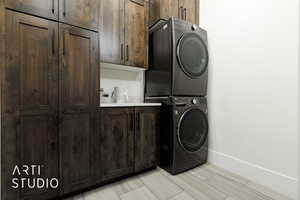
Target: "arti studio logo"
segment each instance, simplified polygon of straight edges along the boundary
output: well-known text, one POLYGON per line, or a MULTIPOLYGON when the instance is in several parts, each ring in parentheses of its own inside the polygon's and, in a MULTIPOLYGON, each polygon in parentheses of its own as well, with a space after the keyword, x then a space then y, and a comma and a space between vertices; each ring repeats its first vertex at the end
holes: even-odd
POLYGON ((13 178, 12 181, 12 188, 17 189, 17 188, 40 189, 47 189, 51 188, 53 189, 58 188, 59 184, 59 182, 57 178, 49 177, 45 178, 41 176, 44 166, 42 165, 24 165, 20 166, 16 165, 13 170, 12 175, 15 177, 19 177, 17 178, 13 178))

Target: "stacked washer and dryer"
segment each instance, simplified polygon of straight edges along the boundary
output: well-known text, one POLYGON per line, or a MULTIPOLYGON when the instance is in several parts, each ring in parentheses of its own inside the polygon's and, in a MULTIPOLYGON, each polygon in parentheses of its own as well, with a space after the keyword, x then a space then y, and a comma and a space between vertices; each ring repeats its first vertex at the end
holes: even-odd
POLYGON ((207 103, 208 61, 209 59, 207 47, 207 32, 196 25, 173 17, 168 20, 158 23, 150 30, 149 47, 150 68, 146 73, 145 98, 147 102, 162 102, 161 118, 160 159, 160 167, 172 174, 177 174, 198 166, 206 162, 208 153, 208 132, 207 103))

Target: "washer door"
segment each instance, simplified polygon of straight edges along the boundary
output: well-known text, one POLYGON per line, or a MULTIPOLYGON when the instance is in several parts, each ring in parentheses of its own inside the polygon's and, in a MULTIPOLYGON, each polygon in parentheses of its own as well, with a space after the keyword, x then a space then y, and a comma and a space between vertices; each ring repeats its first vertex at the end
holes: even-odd
POLYGON ((207 118, 204 112, 203 112, 199 109, 195 108, 185 111, 184 113, 181 117, 179 122, 178 129, 178 138, 179 142, 186 151, 193 152, 198 151, 202 147, 206 140, 208 135, 208 123, 207 118))
POLYGON ((186 74, 192 78, 198 78, 206 71, 208 63, 209 58, 208 57, 208 51, 206 46, 199 34, 198 34, 194 32, 189 32, 184 34, 183 34, 180 39, 177 46, 177 57, 179 64, 181 68, 186 74))

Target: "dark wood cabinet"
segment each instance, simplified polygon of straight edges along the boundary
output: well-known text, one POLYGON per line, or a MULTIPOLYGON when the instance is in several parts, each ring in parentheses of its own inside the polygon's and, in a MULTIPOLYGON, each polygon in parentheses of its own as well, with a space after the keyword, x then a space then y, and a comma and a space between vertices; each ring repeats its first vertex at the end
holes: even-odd
POLYGON ((60 22, 62 22, 76 26, 97 31, 98 31, 99 19, 99 5, 100 1, 98 0, 59 0, 59 18, 60 22))
POLYGON ((103 27, 100 35, 101 39, 101 61, 109 63, 125 65, 146 68, 148 67, 148 27, 149 7, 148 2, 141 0, 116 0, 112 1, 104 0, 101 3, 100 26, 103 27))
POLYGON ((150 12, 149 10, 150 15, 149 17, 150 25, 154 24, 157 20, 161 19, 167 19, 173 16, 183 20, 185 20, 195 24, 199 24, 199 0, 150 0, 150 12))
POLYGON ((134 172, 134 110, 130 108, 103 108, 101 112, 101 140, 98 145, 101 145, 101 167, 103 171, 103 181, 109 180, 126 175, 128 175, 134 172))
POLYGON ((27 1, 21 0, 5 0, 6 7, 19 11, 39 16, 44 17, 49 19, 58 20, 58 12, 59 14, 58 5, 58 0, 25 0, 27 1))
POLYGON ((135 171, 141 171, 157 165, 159 158, 159 149, 158 149, 160 130, 160 108, 148 107, 141 107, 139 108, 135 108, 135 166, 135 171))
POLYGON ((100 35, 101 41, 100 39, 101 49, 101 60, 102 62, 118 64, 124 64, 125 59, 125 55, 124 27, 124 19, 125 15, 124 10, 124 0, 101 0, 100 4, 100 23, 101 31, 100 35))
POLYGON ((157 145, 158 122, 157 109, 143 108, 99 108, 99 98, 100 42, 109 47, 102 50, 102 58, 107 62, 143 67, 147 66, 148 32, 147 28, 149 7, 148 2, 141 0, 124 0, 114 1, 84 0, 80 1, 62 0, 37 0, 20 1, 6 0, 6 4, 0 0, 0 72, 1 84, 0 96, 1 112, 1 156, 2 160, 1 199, 10 200, 43 200, 55 198, 81 190, 155 166, 157 158, 157 145), (55 189, 12 189, 13 170, 16 165, 42 165, 41 174, 26 176, 26 178, 59 178, 59 187, 55 189), (103 31, 100 38, 98 32, 98 21, 103 25, 103 31), (99 20, 98 2, 101 6, 102 12, 99 20))
POLYGON ((27 186, 19 191, 12 189, 12 178, 18 178, 18 175, 12 176, 13 171, 15 166, 30 165, 42 165, 41 176, 37 174, 27 176, 21 173, 21 177, 34 178, 40 177, 47 178, 55 177, 58 178, 59 174, 58 149, 58 133, 56 123, 56 119, 58 108, 58 24, 54 22, 39 18, 11 11, 5 11, 6 22, 5 26, 6 30, 6 64, 3 69, 4 78, 2 88, 3 95, 2 102, 2 162, 2 183, 4 187, 2 191, 2 199, 9 200, 23 199, 40 200, 47 199, 58 194, 58 189, 29 189, 27 186))
POLYGON ((199 0, 179 0, 179 5, 180 13, 179 15, 181 19, 188 21, 195 24, 199 24, 199 0))
POLYGON ((61 22, 80 27, 96 31, 98 31, 99 27, 99 9, 100 1, 98 0, 46 0, 6 0, 6 7, 14 10, 54 20, 58 20, 61 22))
POLYGON ((60 78, 59 108, 60 128, 60 152, 61 174, 63 192, 66 193, 89 186, 93 184, 93 160, 94 156, 93 141, 95 130, 95 117, 98 100, 97 90, 99 82, 98 78, 99 70, 98 57, 99 53, 98 38, 98 34, 93 32, 60 23, 60 78))
POLYGON ((139 172, 150 168, 156 166, 159 158, 158 146, 159 142, 160 124, 159 125, 160 108, 152 107, 143 107, 135 108, 133 107, 129 108, 102 108, 100 112, 100 118, 98 119, 101 125, 100 132, 101 137, 99 143, 101 147, 101 164, 99 164, 99 168, 103 171, 102 181, 107 181, 116 178, 132 174, 134 172, 139 172))
POLYGON ((126 51, 125 60, 125 64, 130 66, 143 67, 148 68, 148 56, 147 58, 148 53, 147 48, 148 50, 148 15, 147 11, 148 11, 147 3, 142 0, 125 0, 125 24, 126 22, 125 29, 125 53, 126 51))

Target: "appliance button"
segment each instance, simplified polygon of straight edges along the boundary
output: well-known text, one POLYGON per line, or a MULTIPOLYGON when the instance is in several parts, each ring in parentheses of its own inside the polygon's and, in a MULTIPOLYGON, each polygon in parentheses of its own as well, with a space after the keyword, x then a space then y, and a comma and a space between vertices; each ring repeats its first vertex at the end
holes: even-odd
POLYGON ((192 29, 194 32, 197 28, 198 27, 194 24, 192 27, 192 29))
POLYGON ((178 115, 179 112, 176 110, 174 111, 175 115, 178 115))
POLYGON ((197 100, 195 99, 193 99, 192 102, 192 104, 197 104, 197 100))

